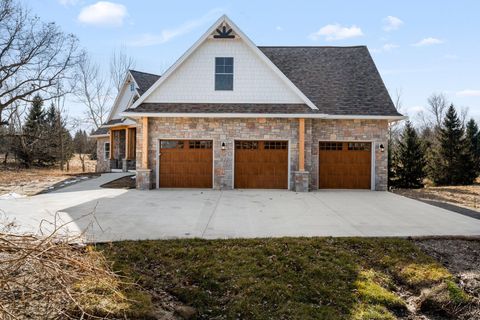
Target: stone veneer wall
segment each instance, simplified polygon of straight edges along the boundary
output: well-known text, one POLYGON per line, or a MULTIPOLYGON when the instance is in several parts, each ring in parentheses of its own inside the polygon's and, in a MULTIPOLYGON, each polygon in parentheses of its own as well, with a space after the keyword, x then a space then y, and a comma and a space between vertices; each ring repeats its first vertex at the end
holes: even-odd
POLYGON ((97 138, 97 157, 96 172, 106 172, 110 171, 110 163, 109 159, 105 160, 104 145, 104 143, 109 142, 109 137, 104 137, 100 138, 97 138))
MULTIPOLYGON (((214 156, 214 189, 229 189, 233 188, 234 140, 288 140, 290 152, 290 190, 294 190, 294 172, 298 170, 298 119, 224 119, 202 118, 149 118, 149 140, 148 144, 149 154, 149 166, 153 173, 153 178, 156 185, 157 155, 158 139, 204 139, 213 140, 214 156), (221 150, 221 142, 226 143, 226 150, 221 150)), ((305 119, 305 168, 310 174, 310 190, 318 190, 318 155, 319 141, 329 140, 334 141, 374 141, 375 155, 375 190, 387 190, 387 142, 388 122, 384 120, 339 120, 305 119), (380 152, 379 144, 384 144, 385 152, 380 152)), ((143 131, 140 120, 137 127, 137 168, 141 167, 141 151, 143 131)))
POLYGON ((318 167, 319 141, 373 141, 375 153, 375 190, 387 190, 387 156, 388 152, 387 148, 388 120, 321 120, 319 119, 312 122, 312 158, 310 170, 311 174, 310 185, 312 189, 318 189, 318 167), (381 152, 379 147, 382 143, 386 151, 381 152))
MULTIPOLYGON (((214 189, 233 189, 234 144, 234 140, 289 140, 290 162, 290 189, 293 189, 294 180, 293 175, 298 166, 298 120, 290 119, 223 119, 201 118, 149 118, 149 165, 153 172, 153 177, 156 182, 157 158, 156 151, 159 139, 200 139, 213 140, 214 158, 214 189), (226 143, 226 150, 221 150, 222 141, 226 143)), ((141 159, 142 132, 140 121, 137 133, 137 159, 141 159)), ((137 161, 137 168, 141 168, 141 161, 137 161)))

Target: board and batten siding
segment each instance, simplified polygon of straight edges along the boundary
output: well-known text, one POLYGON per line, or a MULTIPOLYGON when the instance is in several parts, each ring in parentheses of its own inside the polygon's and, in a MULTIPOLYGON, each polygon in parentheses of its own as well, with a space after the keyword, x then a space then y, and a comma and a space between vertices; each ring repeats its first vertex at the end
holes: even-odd
POLYGON ((300 97, 249 47, 242 39, 208 39, 201 45, 150 95, 146 98, 145 102, 160 102, 195 103, 209 102, 214 103, 303 103, 300 97), (234 86, 233 91, 215 91, 215 57, 234 57, 234 86))

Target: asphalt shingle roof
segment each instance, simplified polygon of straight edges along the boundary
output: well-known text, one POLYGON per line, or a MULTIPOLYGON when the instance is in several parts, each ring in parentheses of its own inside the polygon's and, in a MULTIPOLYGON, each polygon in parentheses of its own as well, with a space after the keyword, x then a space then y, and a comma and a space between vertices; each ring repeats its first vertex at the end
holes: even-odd
POLYGON ((144 103, 133 109, 128 109, 124 112, 144 112, 167 113, 256 113, 289 114, 308 113, 314 111, 305 104, 250 104, 230 103, 226 104, 218 103, 144 103))
POLYGON ((400 115, 396 110, 371 56, 366 46, 358 46, 354 47, 258 47, 318 108, 320 113, 336 115, 376 115, 395 116, 400 115))
POLYGON ((90 136, 104 135, 108 134, 109 128, 103 127, 101 127, 99 128, 93 132, 90 136))
POLYGON ((140 95, 143 95, 160 77, 159 75, 148 73, 138 71, 134 70, 129 70, 135 81, 139 87, 138 91, 140 95))

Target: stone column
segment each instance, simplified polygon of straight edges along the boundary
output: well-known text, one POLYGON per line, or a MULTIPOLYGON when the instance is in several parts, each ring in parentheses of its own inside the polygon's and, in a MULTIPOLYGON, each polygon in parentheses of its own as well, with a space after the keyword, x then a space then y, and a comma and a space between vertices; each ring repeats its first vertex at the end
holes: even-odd
POLYGON ((299 122, 298 145, 298 170, 294 174, 295 184, 294 182, 296 192, 309 192, 309 172, 305 170, 305 119, 300 117, 299 122))
POLYGON ((142 128, 142 150, 141 167, 136 169, 136 184, 137 189, 142 190, 147 190, 152 189, 153 185, 153 176, 152 171, 149 167, 148 158, 148 117, 141 118, 142 128))

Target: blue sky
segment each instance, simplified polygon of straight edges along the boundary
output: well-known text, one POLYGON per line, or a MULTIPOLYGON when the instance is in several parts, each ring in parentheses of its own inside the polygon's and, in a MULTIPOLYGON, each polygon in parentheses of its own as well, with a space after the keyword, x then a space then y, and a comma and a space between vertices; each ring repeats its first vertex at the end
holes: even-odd
MULTIPOLYGON (((435 92, 443 92, 456 106, 469 108, 469 115, 480 121, 480 65, 479 61, 480 43, 480 1, 339 1, 273 1, 229 0, 219 1, 113 0, 106 2, 91 0, 24 0, 25 4, 44 20, 57 22, 65 31, 78 35, 82 46, 107 70, 109 57, 113 49, 124 45, 137 62, 136 69, 157 74, 164 70, 195 42, 218 17, 225 13, 258 45, 330 45, 334 46, 367 45, 392 97, 398 89, 402 92, 403 112, 412 117, 426 105, 428 96, 435 92)), ((74 116, 81 114, 80 106, 72 104, 71 111, 74 116)))

